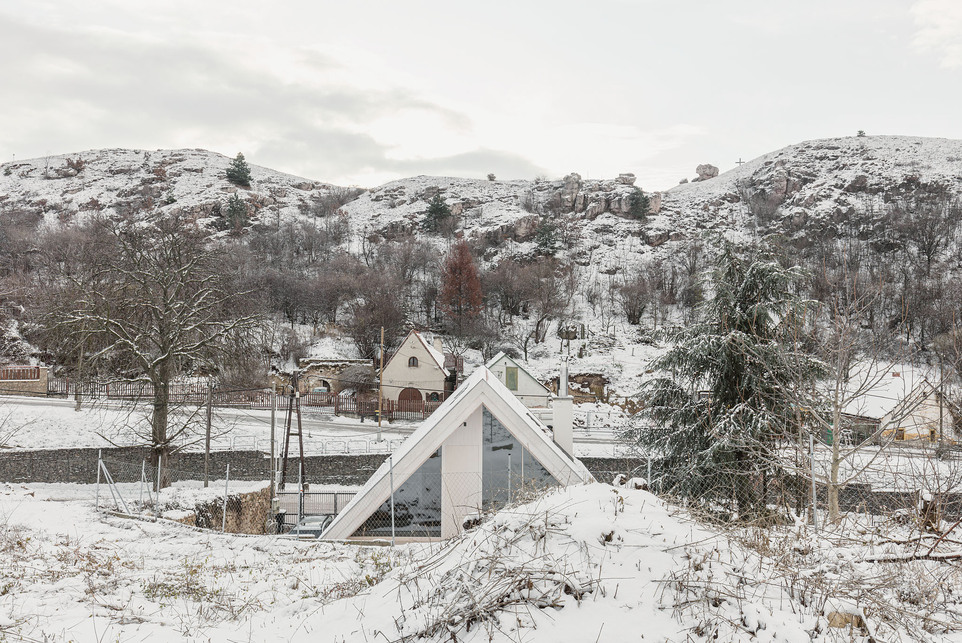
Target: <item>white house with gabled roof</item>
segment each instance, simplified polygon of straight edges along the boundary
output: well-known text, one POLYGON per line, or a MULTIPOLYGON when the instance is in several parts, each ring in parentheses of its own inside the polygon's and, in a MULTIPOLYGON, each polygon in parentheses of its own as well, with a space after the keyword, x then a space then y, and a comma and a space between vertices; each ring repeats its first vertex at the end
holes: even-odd
POLYGON ((519 361, 502 352, 500 352, 487 362, 486 367, 513 393, 529 408, 544 408, 549 407, 553 393, 525 369, 519 361))
POLYGON ((475 371, 398 449, 378 470, 324 532, 322 539, 333 540, 383 538, 387 537, 415 540, 449 539, 461 532, 466 518, 525 497, 528 493, 547 486, 579 484, 593 481, 592 476, 580 461, 570 455, 553 440, 550 430, 487 368, 483 366, 475 371))
POLYGON ((406 402, 441 402, 453 388, 453 380, 451 371, 445 367, 445 358, 440 340, 437 336, 434 343, 429 342, 421 333, 411 330, 396 351, 384 366, 382 376, 383 397, 387 400, 406 402))

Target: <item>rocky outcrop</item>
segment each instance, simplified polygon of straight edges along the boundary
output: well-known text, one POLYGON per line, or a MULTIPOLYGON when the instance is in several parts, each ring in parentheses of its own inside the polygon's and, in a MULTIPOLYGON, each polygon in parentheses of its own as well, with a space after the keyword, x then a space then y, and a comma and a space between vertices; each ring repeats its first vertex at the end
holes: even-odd
POLYGON ((564 177, 562 186, 560 190, 560 203, 562 208, 569 211, 575 209, 577 198, 582 188, 582 179, 580 175, 576 173, 572 173, 564 177))
POLYGON ((710 164, 701 164, 696 167, 697 178, 692 179, 694 183, 707 180, 717 177, 719 173, 719 168, 710 164))

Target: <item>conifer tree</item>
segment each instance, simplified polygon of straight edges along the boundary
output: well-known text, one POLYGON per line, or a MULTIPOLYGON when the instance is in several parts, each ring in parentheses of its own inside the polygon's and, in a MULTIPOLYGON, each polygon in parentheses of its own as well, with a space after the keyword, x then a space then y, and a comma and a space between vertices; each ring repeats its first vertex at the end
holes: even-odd
POLYGON ((447 221, 451 218, 452 214, 450 207, 444 201, 440 194, 436 194, 429 203, 428 210, 425 217, 424 226, 429 232, 435 233, 439 232, 447 221))
POLYGON ((226 178, 234 184, 246 187, 250 186, 251 176, 250 168, 245 159, 243 153, 238 153, 229 166, 226 171, 226 178))
POLYGON ((634 219, 644 222, 650 212, 650 198, 639 188, 635 187, 629 197, 629 216, 634 219))
POLYGON ((225 227, 235 233, 239 233, 248 223, 248 209, 247 205, 239 196, 236 192, 227 200, 227 206, 225 227))
POLYGON ((652 365, 665 375, 648 383, 641 396, 644 408, 642 416, 651 426, 635 430, 638 441, 654 455, 654 466, 664 490, 697 501, 708 501, 729 507, 740 519, 756 519, 764 512, 768 484, 784 473, 776 453, 777 440, 799 436, 806 415, 815 406, 809 394, 823 370, 821 363, 802 348, 798 332, 807 303, 794 294, 794 285, 803 276, 798 268, 784 268, 769 256, 740 256, 729 246, 721 254, 707 290, 713 295, 700 305, 700 322, 670 333, 671 348, 652 365))
POLYGON ((547 256, 553 256, 557 250, 557 245, 558 227, 555 222, 551 220, 547 214, 543 215, 535 232, 536 251, 538 255, 547 256))

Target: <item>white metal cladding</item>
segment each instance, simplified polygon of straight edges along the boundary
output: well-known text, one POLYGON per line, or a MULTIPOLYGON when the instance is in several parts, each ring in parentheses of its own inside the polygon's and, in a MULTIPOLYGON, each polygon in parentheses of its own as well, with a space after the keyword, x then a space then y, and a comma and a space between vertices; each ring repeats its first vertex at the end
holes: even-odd
MULTIPOLYGON (((485 367, 480 367, 393 453, 394 481, 399 484, 408 479, 430 455, 442 447, 451 436, 485 406, 544 467, 562 486, 593 481, 592 476, 580 461, 569 456, 553 442, 546 427, 485 367)), ((384 462, 361 490, 337 517, 323 535, 324 539, 339 540, 349 538, 371 514, 379 508, 390 496, 390 460, 384 462)), ((480 481, 481 465, 479 456, 477 460, 477 474, 480 481)))

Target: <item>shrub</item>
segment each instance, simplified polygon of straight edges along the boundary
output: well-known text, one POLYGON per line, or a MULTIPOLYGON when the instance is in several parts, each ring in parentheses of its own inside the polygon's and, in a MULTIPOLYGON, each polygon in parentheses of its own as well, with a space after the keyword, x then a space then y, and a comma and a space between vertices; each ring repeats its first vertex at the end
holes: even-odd
POLYGON ((631 218, 641 221, 645 220, 650 212, 650 198, 639 188, 635 187, 629 197, 629 209, 628 213, 631 218))

